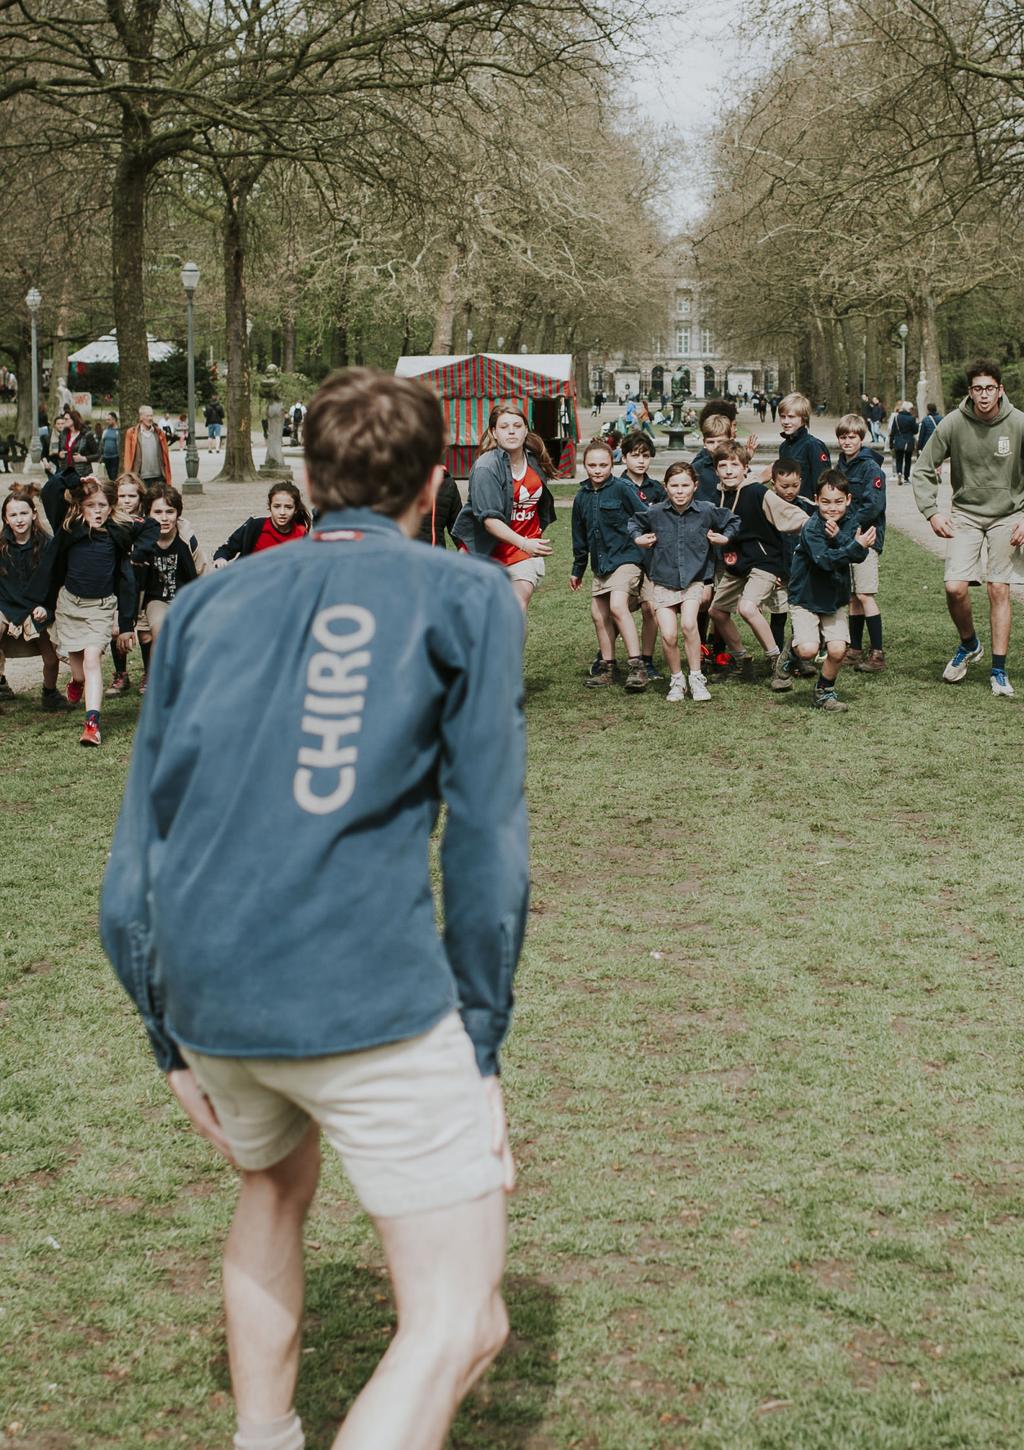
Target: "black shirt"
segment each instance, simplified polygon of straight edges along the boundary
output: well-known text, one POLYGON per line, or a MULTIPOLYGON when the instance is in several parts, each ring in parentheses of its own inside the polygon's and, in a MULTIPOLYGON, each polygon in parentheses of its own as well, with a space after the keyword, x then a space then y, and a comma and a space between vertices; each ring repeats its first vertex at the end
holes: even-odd
POLYGON ((118 557, 114 542, 106 528, 92 531, 71 545, 68 555, 65 587, 70 595, 87 599, 103 599, 115 595, 118 567, 118 557))

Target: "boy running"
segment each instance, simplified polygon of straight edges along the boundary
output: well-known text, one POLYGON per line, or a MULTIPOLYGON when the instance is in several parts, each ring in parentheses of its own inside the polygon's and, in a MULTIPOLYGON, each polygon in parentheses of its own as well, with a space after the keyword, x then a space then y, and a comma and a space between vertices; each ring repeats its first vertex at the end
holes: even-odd
POLYGON ((641 691, 647 688, 648 676, 640 655, 640 644, 630 604, 640 593, 642 554, 628 533, 628 522, 640 509, 635 490, 624 480, 612 477, 612 452, 605 440, 594 440, 587 444, 582 459, 588 477, 578 490, 572 509, 573 570, 569 583, 574 592, 580 589, 589 559, 593 572, 592 613, 598 640, 600 666, 584 680, 589 688, 607 687, 613 683, 616 630, 622 636, 628 654, 630 669, 624 687, 630 691, 641 691))
POLYGON ((820 639, 825 641, 826 655, 813 695, 814 707, 832 712, 845 712, 849 707, 838 699, 835 683, 849 644, 847 607, 851 592, 850 564, 863 560, 874 541, 875 529, 858 530, 849 512, 850 500, 849 484, 837 470, 828 469, 818 478, 815 512, 799 534, 790 571, 789 594, 792 613, 793 640, 789 650, 781 655, 776 665, 773 688, 784 689, 791 685, 796 660, 812 661, 818 653, 820 639))
MULTIPOLYGON (((625 472, 618 476, 632 488, 640 509, 666 501, 668 496, 663 486, 648 475, 655 455, 654 443, 641 431, 637 430, 626 434, 621 445, 625 472)), ((661 676, 654 663, 654 650, 658 632, 658 627, 654 609, 648 599, 641 600, 642 621, 641 630, 641 655, 648 680, 658 680, 661 676)))
POLYGON ((849 484, 851 496, 851 513, 858 528, 875 527, 875 540, 865 560, 852 566, 852 595, 850 603, 850 625, 851 645, 845 659, 859 672, 880 673, 885 667, 881 614, 877 600, 879 584, 879 557, 882 551, 885 533, 886 481, 879 454, 864 444, 867 428, 862 415, 850 413, 838 420, 836 434, 840 455, 837 468, 849 484), (866 624, 870 646, 866 655, 863 650, 863 637, 866 624))
POLYGON ((802 477, 800 495, 810 500, 816 497, 818 479, 821 473, 830 466, 830 454, 826 445, 809 433, 810 403, 804 394, 793 392, 785 396, 780 402, 778 419, 782 438, 779 451, 779 458, 798 462, 802 477))

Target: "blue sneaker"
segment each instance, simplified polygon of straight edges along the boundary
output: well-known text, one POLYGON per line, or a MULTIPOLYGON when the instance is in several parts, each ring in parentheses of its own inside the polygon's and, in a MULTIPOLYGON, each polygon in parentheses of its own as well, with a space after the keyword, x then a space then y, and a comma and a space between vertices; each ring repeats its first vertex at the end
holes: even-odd
POLYGON ((1009 681, 1006 669, 992 669, 990 678, 991 688, 993 696, 1000 696, 1012 698, 1014 694, 1014 689, 1009 681))
POLYGON ((647 681, 657 681, 663 678, 662 674, 653 663, 648 663, 645 661, 642 666, 646 673, 647 681))
POLYGON ((983 646, 979 643, 973 648, 961 643, 944 669, 942 677, 945 682, 958 683, 965 678, 969 665, 978 661, 983 657, 984 651, 983 646))

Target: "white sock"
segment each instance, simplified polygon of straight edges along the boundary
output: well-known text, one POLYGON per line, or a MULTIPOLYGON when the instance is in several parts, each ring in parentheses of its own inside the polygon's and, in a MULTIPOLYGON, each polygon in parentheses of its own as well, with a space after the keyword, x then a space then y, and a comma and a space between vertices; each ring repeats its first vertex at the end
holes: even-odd
POLYGON ((678 683, 683 682, 685 677, 682 671, 671 674, 671 683, 675 684, 678 683))
POLYGON ((255 1421, 239 1416, 237 1433, 234 1438, 234 1450, 305 1450, 305 1438, 299 1417, 293 1409, 285 1415, 269 1421, 255 1421))

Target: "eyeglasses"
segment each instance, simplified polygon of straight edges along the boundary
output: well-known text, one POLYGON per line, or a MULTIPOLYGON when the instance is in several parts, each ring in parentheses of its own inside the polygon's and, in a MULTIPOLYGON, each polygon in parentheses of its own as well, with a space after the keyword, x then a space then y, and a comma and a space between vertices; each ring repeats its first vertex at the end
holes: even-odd
POLYGON ((998 391, 1000 385, 996 384, 990 385, 972 385, 970 391, 974 393, 983 394, 994 393, 998 391))

